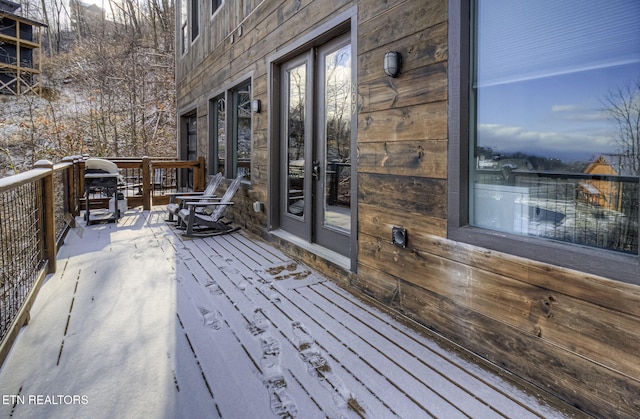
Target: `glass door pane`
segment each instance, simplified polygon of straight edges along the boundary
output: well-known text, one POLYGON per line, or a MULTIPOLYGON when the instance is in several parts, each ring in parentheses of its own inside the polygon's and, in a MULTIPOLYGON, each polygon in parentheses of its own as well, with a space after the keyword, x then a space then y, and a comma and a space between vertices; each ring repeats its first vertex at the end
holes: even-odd
POLYGON ((286 73, 286 146, 287 177, 285 194, 286 198, 286 212, 297 217, 304 217, 306 189, 305 188, 305 123, 306 85, 306 63, 290 69, 286 73))
POLYGON ((351 204, 350 200, 351 182, 351 45, 349 44, 337 50, 326 55, 324 62, 324 150, 323 172, 325 174, 322 224, 349 233, 351 229, 351 204))
POLYGON ((251 161, 252 131, 251 96, 251 84, 248 83, 239 87, 233 91, 233 102, 234 106, 233 121, 233 141, 234 145, 233 162, 233 178, 243 173, 243 179, 251 181, 251 161))
MULTIPOLYGON (((187 120, 187 133, 186 150, 186 154, 185 158, 190 161, 197 160, 197 115, 190 115, 187 120)), ((192 189, 194 185, 193 182, 193 172, 188 169, 183 169, 183 177, 182 179, 183 185, 190 189, 192 189)))
POLYGON ((224 97, 220 97, 215 99, 214 100, 214 118, 213 122, 214 128, 214 136, 216 154, 214 157, 214 170, 212 174, 219 172, 225 174, 226 150, 226 110, 224 97))

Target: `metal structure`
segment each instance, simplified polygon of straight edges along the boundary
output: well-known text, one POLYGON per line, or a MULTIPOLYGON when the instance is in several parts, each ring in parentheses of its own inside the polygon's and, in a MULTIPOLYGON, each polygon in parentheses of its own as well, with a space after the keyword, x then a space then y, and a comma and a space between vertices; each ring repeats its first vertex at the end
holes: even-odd
POLYGON ((41 95, 41 63, 40 56, 42 36, 41 27, 47 27, 43 23, 20 16, 14 13, 20 8, 19 4, 6 0, 0 0, 0 94, 15 95, 23 95, 31 93, 41 95))

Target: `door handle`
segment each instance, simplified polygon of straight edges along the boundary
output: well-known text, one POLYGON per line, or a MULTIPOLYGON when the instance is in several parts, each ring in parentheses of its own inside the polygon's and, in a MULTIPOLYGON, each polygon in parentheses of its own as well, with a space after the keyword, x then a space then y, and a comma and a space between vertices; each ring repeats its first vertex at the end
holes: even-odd
POLYGON ((320 178, 320 165, 318 160, 313 160, 312 163, 312 176, 314 180, 319 180, 320 178))

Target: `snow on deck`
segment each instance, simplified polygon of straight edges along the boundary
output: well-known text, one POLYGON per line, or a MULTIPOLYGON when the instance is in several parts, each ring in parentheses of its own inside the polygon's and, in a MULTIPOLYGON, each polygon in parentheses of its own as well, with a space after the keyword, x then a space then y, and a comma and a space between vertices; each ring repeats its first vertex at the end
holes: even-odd
POLYGON ((545 402, 392 319, 271 246, 242 232, 212 238, 183 240, 181 233, 165 223, 163 211, 129 211, 117 224, 97 224, 70 232, 59 252, 58 272, 47 279, 31 312, 31 322, 21 332, 0 373, 0 417, 103 418, 356 418, 565 417, 567 411, 557 411, 545 402))

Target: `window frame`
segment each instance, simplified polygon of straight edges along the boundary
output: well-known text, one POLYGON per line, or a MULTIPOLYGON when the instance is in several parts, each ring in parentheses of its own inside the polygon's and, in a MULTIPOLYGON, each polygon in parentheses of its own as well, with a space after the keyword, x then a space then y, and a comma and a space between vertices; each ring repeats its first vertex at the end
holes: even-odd
MULTIPOLYGON (((238 145, 238 126, 237 121, 238 115, 236 94, 241 88, 248 87, 250 92, 249 104, 253 101, 253 76, 247 76, 240 79, 240 82, 236 82, 218 92, 209 98, 208 105, 209 112, 208 119, 208 125, 209 147, 208 153, 210 161, 214 161, 209 170, 210 174, 215 174, 219 169, 217 157, 219 148, 218 135, 217 111, 215 106, 217 99, 223 99, 225 102, 225 153, 224 151, 225 165, 222 171, 225 178, 230 179, 237 177, 238 145)), ((250 118, 251 118, 250 127, 250 132, 249 173, 252 173, 253 159, 253 141, 254 137, 253 128, 253 112, 249 106, 250 118)), ((251 183, 251 179, 242 181, 245 183, 251 183)))
POLYGON ((185 56, 188 51, 190 42, 188 41, 190 36, 189 25, 189 0, 180 0, 180 48, 181 56, 185 56))
POLYGON ((212 17, 221 9, 225 2, 225 0, 211 0, 211 17, 212 17))
POLYGON ((469 196, 470 134, 472 111, 470 78, 473 64, 471 56, 471 36, 475 24, 472 20, 472 5, 474 0, 449 0, 449 29, 448 42, 449 46, 448 127, 449 134, 448 161, 449 174, 448 179, 448 196, 447 235, 449 239, 537 261, 634 284, 640 284, 640 255, 631 255, 569 243, 565 243, 537 237, 523 236, 475 227, 469 224, 469 196))
MULTIPOLYGON (((231 110, 229 113, 229 106, 226 110, 227 116, 227 128, 231 130, 226 132, 231 134, 231 139, 227 134, 227 148, 231 148, 231 158, 230 162, 231 178, 237 177, 239 166, 239 113, 238 109, 239 105, 239 92, 244 88, 249 88, 249 98, 250 130, 251 135, 249 153, 249 174, 251 173, 253 140, 253 113, 251 109, 251 104, 253 97, 252 79, 249 78, 237 84, 232 88, 228 90, 228 98, 231 103, 231 110)), ((251 182, 250 179, 245 181, 251 182)))
POLYGON ((227 97, 226 91, 217 95, 209 100, 209 163, 209 174, 214 175, 219 172, 226 174, 227 160, 226 152, 228 151, 227 142, 228 135, 227 134, 227 97), (225 137, 224 141, 225 145, 225 164, 223 168, 220 168, 219 159, 219 123, 217 102, 220 100, 224 101, 225 113, 224 125, 225 133, 225 137))
POLYGON ((200 0, 190 0, 189 4, 191 9, 189 14, 191 18, 191 23, 189 32, 190 38, 191 43, 195 42, 195 40, 199 37, 200 21, 200 0))

